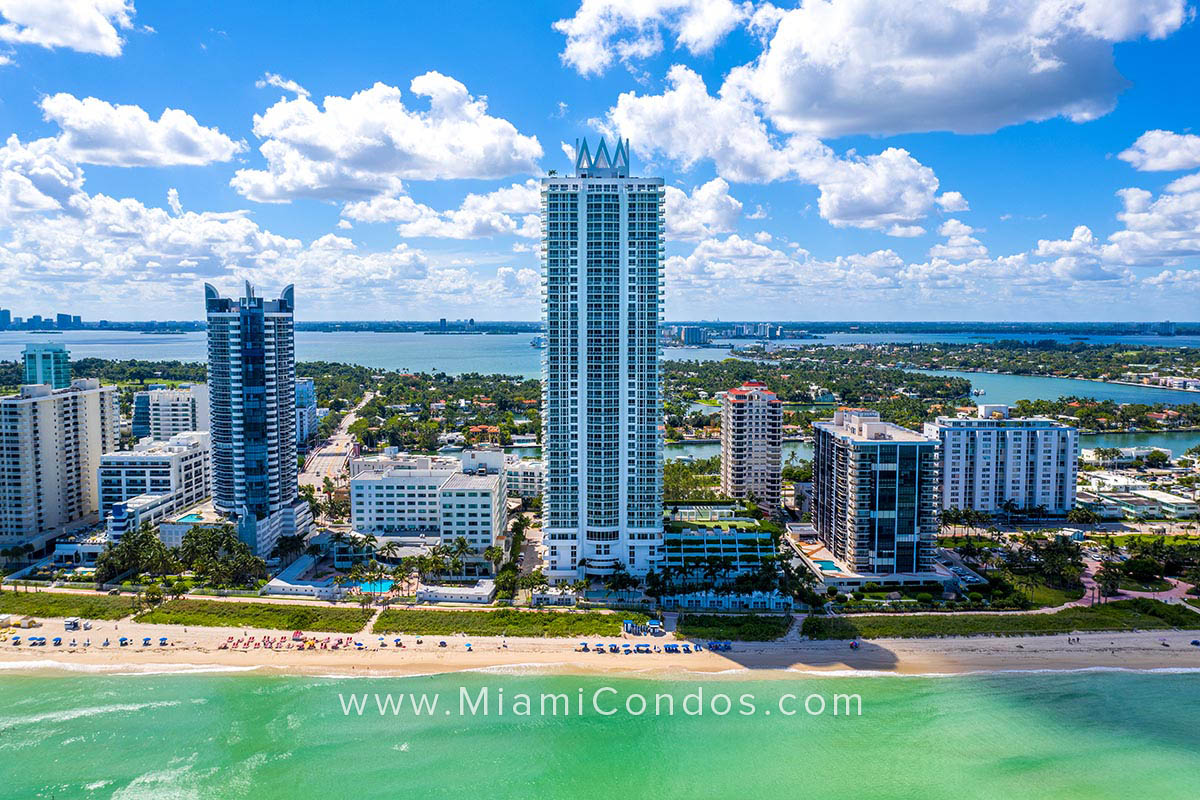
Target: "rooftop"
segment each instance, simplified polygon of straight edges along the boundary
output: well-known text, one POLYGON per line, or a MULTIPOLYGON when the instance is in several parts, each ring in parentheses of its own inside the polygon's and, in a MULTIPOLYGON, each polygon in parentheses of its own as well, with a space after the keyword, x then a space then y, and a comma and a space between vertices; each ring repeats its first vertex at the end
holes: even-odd
POLYGON ((813 426, 845 440, 864 443, 893 442, 920 443, 935 444, 938 440, 889 422, 882 421, 877 412, 863 409, 840 409, 834 413, 834 419, 814 422, 813 426))

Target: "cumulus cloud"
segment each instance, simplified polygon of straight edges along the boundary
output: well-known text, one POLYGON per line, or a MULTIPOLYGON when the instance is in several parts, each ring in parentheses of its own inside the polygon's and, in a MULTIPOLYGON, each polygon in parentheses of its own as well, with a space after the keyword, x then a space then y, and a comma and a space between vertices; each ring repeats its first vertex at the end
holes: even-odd
POLYGON ((373 195, 398 193, 402 179, 495 178, 536 171, 542 148, 536 137, 522 134, 510 122, 488 114, 486 99, 472 96, 461 82, 436 72, 427 72, 410 82, 411 94, 429 99, 429 110, 407 108, 400 89, 380 83, 349 97, 328 96, 320 107, 305 96, 282 100, 254 118, 253 131, 263 142, 260 148, 268 169, 239 169, 230 183, 240 194, 260 202, 284 202, 302 196, 336 199, 362 199, 373 195))
POLYGON ((81 193, 84 180, 82 170, 59 151, 57 139, 46 138, 23 144, 14 133, 0 149, 0 223, 7 222, 20 215, 37 212, 70 210, 71 199, 81 193))
POLYGON ((969 205, 965 198, 960 192, 954 191, 950 191, 944 193, 936 198, 936 202, 944 212, 962 212, 969 211, 969 205))
POLYGON ((729 194, 729 185, 724 179, 717 177, 700 186, 693 187, 691 194, 672 186, 665 187, 665 198, 666 233, 670 240, 696 240, 734 231, 742 213, 743 204, 729 194))
MULTIPOLYGON (((178 317, 181 308, 200 308, 201 284, 206 281, 237 286, 243 278, 270 288, 294 281, 300 288, 307 314, 337 318, 350 305, 381 317, 396 313, 433 315, 454 307, 480 316, 501 300, 517 314, 534 314, 538 280, 535 270, 483 266, 466 259, 441 265, 427 254, 404 243, 384 251, 362 252, 350 238, 329 232, 308 243, 263 229, 247 211, 199 212, 184 209, 174 188, 168 189, 165 208, 150 207, 135 199, 87 193, 79 165, 63 155, 59 139, 45 138, 24 144, 14 135, 0 149, 0 224, 6 231, 0 243, 0 296, 54 298, 100 314, 116 293, 138 314, 178 317)), ((495 200, 499 207, 505 207, 503 195, 495 200)))
POLYGON ((1163 130, 1149 130, 1142 134, 1131 147, 1118 154, 1118 158, 1127 162, 1137 169, 1143 171, 1168 171, 1189 169, 1200 167, 1200 136, 1192 134, 1178 134, 1163 130))
POLYGON ((342 210, 342 217, 356 221, 376 223, 385 222, 400 223, 398 230, 402 236, 460 239, 484 238, 502 235, 514 235, 530 238, 540 238, 540 219, 538 215, 540 188, 536 180, 531 179, 483 194, 469 193, 457 209, 438 211, 403 194, 382 196, 346 204, 342 210))
POLYGON ((166 108, 157 121, 137 105, 114 105, 94 97, 79 99, 65 92, 43 97, 40 103, 44 118, 57 124, 62 130, 59 140, 59 151, 76 162, 122 167, 149 166, 201 165, 228 160, 245 149, 244 143, 236 142, 215 128, 201 126, 190 114, 178 109, 166 108))
POLYGON ((117 29, 130 30, 133 26, 132 18, 135 12, 132 0, 0 0, 0 41, 40 46, 46 48, 66 48, 81 52, 114 57, 121 54, 124 41, 117 29))
POLYGON ((946 237, 946 242, 935 245, 930 249, 929 254, 931 258, 953 261, 960 261, 986 257, 988 250, 974 235, 975 229, 959 220, 952 218, 943 223, 939 228, 939 234, 946 237))
POLYGON ((924 230, 914 223, 928 214, 936 201, 939 183, 933 171, 900 148, 889 148, 880 153, 862 157, 852 152, 843 157, 812 136, 801 134, 780 137, 773 135, 744 95, 724 89, 718 96, 711 96, 699 75, 685 66, 675 65, 668 73, 666 90, 658 95, 621 94, 604 121, 608 132, 630 138, 640 149, 660 153, 687 169, 706 159, 711 159, 720 177, 737 182, 765 182, 792 179, 816 185, 820 191, 818 206, 821 216, 837 227, 854 227, 878 230, 897 236, 920 235, 924 230))
POLYGON ((566 36, 566 45, 560 56, 563 62, 585 76, 602 74, 616 58, 625 63, 654 56, 663 50, 663 30, 674 36, 677 47, 686 48, 693 56, 708 53, 730 32, 749 19, 752 11, 752 3, 736 3, 727 0, 583 0, 573 17, 559 20, 553 24, 554 29, 566 36))
POLYGON ((267 72, 261 79, 256 81, 255 86, 258 88, 265 88, 269 86, 277 87, 301 97, 310 97, 310 92, 294 80, 286 79, 279 74, 267 72))
POLYGON ((901 2, 894 0, 810 0, 782 15, 764 52, 752 64, 733 70, 728 79, 754 95, 780 130, 826 136, 944 130, 965 133, 989 132, 1008 125, 1062 116, 1080 123, 1109 113, 1127 83, 1114 67, 1113 44, 1141 38, 1161 39, 1178 30, 1188 17, 1185 0, 1015 0, 999 3, 928 0, 901 2))

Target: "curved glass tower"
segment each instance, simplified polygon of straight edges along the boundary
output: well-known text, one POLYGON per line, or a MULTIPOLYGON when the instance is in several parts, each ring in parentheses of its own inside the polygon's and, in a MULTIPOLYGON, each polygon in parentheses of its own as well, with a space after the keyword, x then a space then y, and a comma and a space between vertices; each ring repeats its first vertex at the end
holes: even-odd
POLYGON ((214 509, 237 521, 239 536, 261 557, 269 554, 279 536, 307 532, 310 521, 306 503, 298 501, 295 433, 294 290, 289 284, 275 301, 255 296, 252 288, 247 282, 245 298, 222 298, 214 286, 204 284, 208 331, 208 368, 214 509))

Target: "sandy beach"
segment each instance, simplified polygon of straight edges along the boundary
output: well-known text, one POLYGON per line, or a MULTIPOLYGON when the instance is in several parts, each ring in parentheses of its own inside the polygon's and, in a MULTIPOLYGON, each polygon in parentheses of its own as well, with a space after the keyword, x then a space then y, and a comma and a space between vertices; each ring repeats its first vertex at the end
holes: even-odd
MULTIPOLYGON (((367 649, 311 650, 219 649, 230 638, 290 637, 291 632, 240 628, 205 628, 98 621, 90 631, 63 632, 62 620, 46 619, 40 627, 17 632, 25 639, 28 635, 63 638, 63 646, 13 646, 11 641, 0 642, 0 670, 66 670, 108 672, 159 672, 222 669, 320 675, 412 675, 475 670, 540 670, 577 674, 696 675, 774 678, 794 677, 798 671, 844 675, 849 673, 948 674, 982 671, 1041 670, 1075 670, 1092 668, 1151 669, 1200 669, 1200 647, 1190 646, 1200 631, 1149 631, 1013 637, 978 636, 931 639, 883 639, 862 641, 856 651, 845 641, 807 641, 795 634, 771 643, 735 643, 731 652, 623 654, 580 652, 578 640, 450 636, 444 637, 401 637, 404 648, 396 648, 390 635, 384 648, 371 633, 352 637, 367 649), (156 643, 165 635, 169 646, 141 647, 143 636, 156 643), (136 643, 122 648, 116 643, 122 635, 136 643), (112 641, 109 647, 100 646, 106 637, 112 641), (80 646, 89 637, 92 647, 80 646)), ((675 640, 662 637, 629 636, 592 638, 590 644, 618 642, 661 644, 675 640)), ((347 635, 320 633, 312 637, 334 641, 347 635)))

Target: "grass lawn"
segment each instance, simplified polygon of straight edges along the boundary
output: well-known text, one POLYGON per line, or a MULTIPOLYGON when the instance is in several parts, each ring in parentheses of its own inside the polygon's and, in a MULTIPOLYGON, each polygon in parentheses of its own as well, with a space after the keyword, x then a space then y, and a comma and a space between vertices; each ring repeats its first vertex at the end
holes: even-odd
POLYGON ((815 639, 886 638, 916 638, 979 635, 1033 635, 1096 631, 1180 628, 1200 628, 1200 618, 1185 609, 1168 605, 1154 600, 1140 598, 1109 603, 1089 608, 1072 608, 1049 614, 928 615, 898 616, 811 617, 805 618, 802 633, 815 639))
POLYGON ((675 635, 677 639, 701 640, 771 641, 782 637, 791 627, 792 620, 791 616, 746 614, 736 615, 689 614, 681 614, 675 635))
POLYGON ((1158 578, 1153 579, 1147 582, 1141 582, 1129 577, 1124 577, 1120 583, 1120 588, 1125 591, 1152 592, 1158 592, 1170 590, 1171 585, 1168 581, 1158 578))
POLYGON ((389 609, 381 613, 373 628, 374 633, 385 634, 402 633, 416 635, 448 635, 458 633, 481 636, 546 637, 615 636, 621 633, 623 620, 630 619, 644 623, 648 618, 643 614, 628 612, 605 614, 597 612, 566 612, 558 611, 530 612, 513 609, 503 609, 495 611, 454 611, 389 609))
POLYGON ((1189 535, 1176 535, 1148 534, 1144 533, 1128 534, 1105 535, 1100 533, 1092 532, 1087 534, 1088 539, 1098 542, 1102 546, 1111 539, 1120 547, 1126 547, 1135 541, 1147 541, 1162 538, 1167 545, 1194 544, 1200 538, 1200 534, 1193 533, 1189 535))
POLYGON ((41 592, 21 592, 6 590, 0 594, 0 613, 26 615, 40 617, 78 617, 95 620, 115 620, 129 615, 133 611, 131 598, 98 594, 94 595, 41 592))
POLYGON ((1070 589, 1062 589, 1039 583, 1030 588, 1030 598, 1036 607, 1056 607, 1071 601, 1080 599, 1084 594, 1083 585, 1070 589))
POLYGON ((138 616, 135 621, 145 623, 191 625, 213 627, 250 627, 289 631, 293 630, 350 633, 361 631, 374 613, 368 609, 214 601, 191 599, 178 599, 169 601, 138 616))

